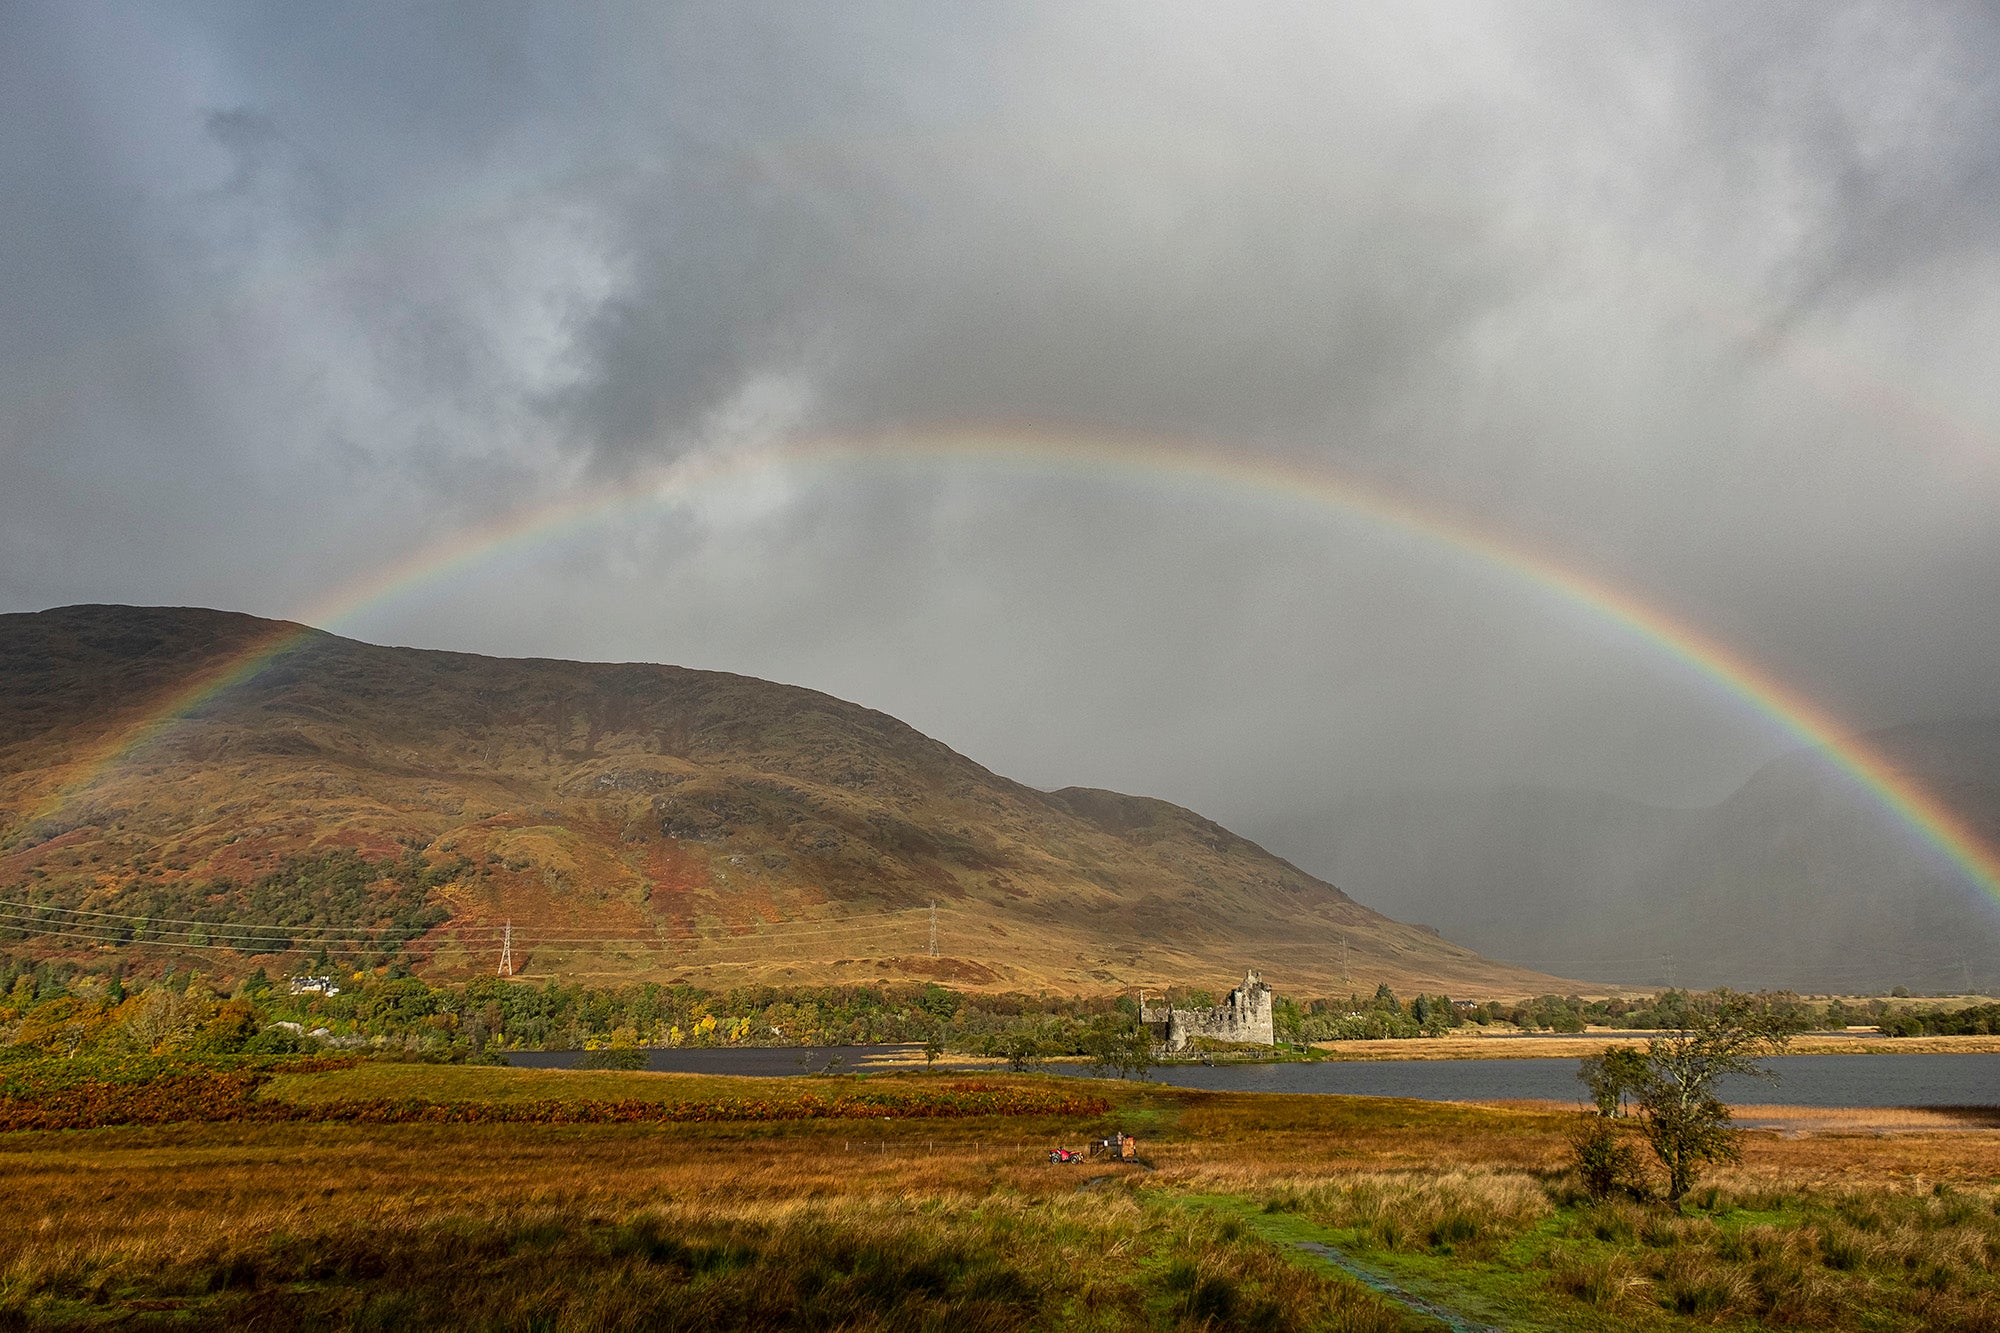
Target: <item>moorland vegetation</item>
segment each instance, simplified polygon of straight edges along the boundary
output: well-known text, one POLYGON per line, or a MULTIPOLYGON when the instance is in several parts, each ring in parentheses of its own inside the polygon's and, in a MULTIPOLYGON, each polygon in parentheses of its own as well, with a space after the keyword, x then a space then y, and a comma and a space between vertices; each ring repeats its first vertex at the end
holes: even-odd
MULTIPOLYGON (((1435 1330, 1440 1309, 1470 1324, 1579 1330, 1774 1327, 1969 1333, 2000 1320, 2000 1131, 1974 1118, 1946 1133, 1742 1135, 1742 1154, 1675 1203, 1655 1189, 1596 1199, 1582 1185, 1567 1146, 1583 1111, 1204 1092, 1153 1085, 1002 1074, 903 1073, 768 1080, 391 1062, 207 1057, 177 1061, 178 1077, 227 1089, 162 1119, 0 1132, 0 1206, 16 1224, 0 1230, 0 1321, 19 1327, 813 1328, 1435 1330), (1131 1165, 1051 1166, 1048 1147, 1084 1145, 1114 1131, 1139 1135, 1142 1160, 1131 1165), (864 1102, 911 1112, 843 1116, 838 1108, 864 1102), (651 1107, 619 1118, 590 1118, 583 1107, 651 1107), (959 1096, 958 1114, 912 1113, 959 1096)), ((10 1105, 59 1110, 66 1090, 118 1078, 86 1057, 18 1062, 7 1071, 10 1105)))

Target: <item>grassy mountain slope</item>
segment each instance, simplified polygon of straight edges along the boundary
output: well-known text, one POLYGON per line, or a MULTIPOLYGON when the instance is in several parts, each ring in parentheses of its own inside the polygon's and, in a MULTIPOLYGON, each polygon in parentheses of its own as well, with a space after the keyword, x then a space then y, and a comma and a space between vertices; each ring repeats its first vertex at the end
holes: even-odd
POLYGON ((221 611, 86 606, 0 618, 0 896, 88 910, 412 934, 424 967, 443 976, 494 968, 494 930, 513 922, 515 963, 524 974, 773 983, 928 978, 969 987, 1097 989, 1170 983, 1214 987, 1257 965, 1293 993, 1390 984, 1469 996, 1548 990, 1553 979, 1495 965, 1425 929, 1392 922, 1226 829, 1165 802, 1082 789, 1044 793, 1004 779, 890 717, 805 689, 667 666, 515 660, 379 647, 221 611), (97 756, 162 704, 273 642, 287 644, 260 673, 225 690, 106 765, 97 756), (929 952, 930 904, 937 904, 938 955, 929 952))

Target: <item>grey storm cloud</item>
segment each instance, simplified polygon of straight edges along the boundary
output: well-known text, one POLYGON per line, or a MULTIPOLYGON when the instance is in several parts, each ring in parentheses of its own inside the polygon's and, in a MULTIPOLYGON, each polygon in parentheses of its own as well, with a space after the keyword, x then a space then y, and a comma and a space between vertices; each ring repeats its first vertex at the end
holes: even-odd
MULTIPOLYGON (((1137 442, 1155 435, 1362 476, 1560 555, 1732 642, 1863 726, 1994 711, 2000 392, 1984 351, 2000 331, 1999 22, 1980 5, 1410 6, 47 5, 0 10, 0 610, 86 600, 209 603, 287 615, 457 529, 706 452, 982 423, 1137 442)), ((1057 477, 936 467, 742 479, 623 520, 568 534, 371 608, 344 630, 382 639, 497 652, 671 660, 799 681, 887 709, 1018 778, 1142 788, 1256 827, 1388 782, 1516 780, 1601 785, 1649 800, 1712 799, 1788 742, 1716 687, 1503 569, 1369 521, 1158 477, 1057 477)))

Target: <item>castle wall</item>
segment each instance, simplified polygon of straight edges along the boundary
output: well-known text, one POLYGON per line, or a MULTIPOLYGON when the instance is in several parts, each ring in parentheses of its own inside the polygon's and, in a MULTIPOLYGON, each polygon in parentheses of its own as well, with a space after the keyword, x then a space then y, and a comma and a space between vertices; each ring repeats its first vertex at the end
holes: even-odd
POLYGON ((1201 1009, 1179 1009, 1166 1005, 1142 1005, 1140 1019, 1168 1051, 1183 1050, 1197 1038, 1236 1043, 1275 1045, 1275 1032, 1271 990, 1255 971, 1249 971, 1242 985, 1231 991, 1222 1005, 1201 1009))

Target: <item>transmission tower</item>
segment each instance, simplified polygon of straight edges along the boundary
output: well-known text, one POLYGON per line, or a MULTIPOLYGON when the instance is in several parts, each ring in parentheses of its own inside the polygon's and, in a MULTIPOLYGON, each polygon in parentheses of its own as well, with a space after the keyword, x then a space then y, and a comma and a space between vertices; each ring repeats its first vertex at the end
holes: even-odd
POLYGON ((930 919, 929 956, 933 958, 938 957, 937 926, 937 912, 935 900, 930 905, 930 919))
POLYGON ((511 921, 507 921, 503 929, 503 945, 498 967, 498 975, 502 977, 510 977, 512 973, 511 948, 511 921))

